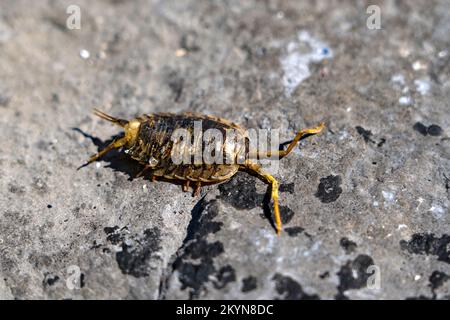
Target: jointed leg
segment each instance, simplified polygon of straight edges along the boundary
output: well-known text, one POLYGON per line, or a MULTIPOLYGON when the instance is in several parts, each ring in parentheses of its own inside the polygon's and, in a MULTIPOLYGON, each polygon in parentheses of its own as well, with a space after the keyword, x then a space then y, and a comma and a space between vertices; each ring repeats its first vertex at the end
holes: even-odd
POLYGON ((120 139, 115 140, 104 149, 98 153, 90 157, 90 158, 86 164, 84 165, 87 165, 95 161, 103 156, 110 151, 114 149, 117 149, 121 147, 125 144, 125 142, 122 138, 120 139))
POLYGON ((195 197, 200 195, 201 187, 201 183, 199 180, 196 184, 194 191, 193 196, 195 196, 195 197))
POLYGON ((182 187, 183 192, 188 192, 189 190, 190 180, 186 180, 182 187))
POLYGON ((146 165, 136 176, 136 178, 140 178, 139 177, 143 176, 144 172, 148 170, 149 169, 153 168, 152 166, 148 165, 146 165))
POLYGON ((301 137, 307 134, 315 134, 319 133, 325 128, 325 124, 320 122, 319 126, 315 127, 316 128, 303 129, 297 132, 297 133, 293 140, 289 145, 287 149, 279 152, 279 157, 280 159, 289 154, 297 144, 301 137))
POLYGON ((271 198, 273 201, 274 209, 274 213, 275 223, 277 235, 280 235, 282 225, 281 220, 279 209, 278 198, 278 183, 276 179, 271 175, 263 172, 260 166, 256 164, 251 163, 247 163, 245 166, 246 168, 251 170, 271 184, 271 198))
MULTIPOLYGON (((257 153, 259 158, 270 158, 272 157, 274 153, 278 155, 278 159, 280 159, 288 155, 293 149, 304 135, 311 134, 315 134, 319 133, 325 128, 325 124, 324 123, 320 123, 317 127, 299 130, 296 135, 286 150, 279 151, 275 151, 273 152, 269 151, 265 154, 257 153)), ((250 152, 250 157, 254 159, 254 154, 250 152)))

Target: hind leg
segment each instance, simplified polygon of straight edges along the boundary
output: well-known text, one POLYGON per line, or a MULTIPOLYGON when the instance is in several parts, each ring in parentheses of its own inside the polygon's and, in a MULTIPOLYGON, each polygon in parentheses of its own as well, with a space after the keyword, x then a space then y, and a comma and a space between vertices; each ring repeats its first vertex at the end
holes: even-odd
POLYGON ((286 150, 278 151, 272 151, 274 152, 268 151, 267 153, 253 152, 250 153, 250 158, 255 158, 256 154, 260 159, 263 158, 271 158, 275 155, 277 159, 280 159, 288 155, 294 148, 302 137, 306 135, 316 134, 321 132, 325 127, 325 123, 320 123, 317 127, 305 129, 303 129, 297 132, 296 136, 294 138, 291 142, 286 150))
POLYGON ((279 210, 278 195, 278 183, 276 179, 271 175, 263 172, 260 166, 256 164, 248 162, 243 166, 247 169, 253 172, 268 182, 271 186, 271 199, 273 200, 274 212, 275 223, 277 235, 280 235, 281 230, 282 226, 280 214, 279 210))

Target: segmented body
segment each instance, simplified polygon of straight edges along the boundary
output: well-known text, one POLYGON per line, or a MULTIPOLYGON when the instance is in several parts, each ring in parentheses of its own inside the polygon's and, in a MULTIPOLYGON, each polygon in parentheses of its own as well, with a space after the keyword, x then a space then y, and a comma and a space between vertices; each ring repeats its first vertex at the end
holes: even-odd
MULTIPOLYGON (((239 170, 238 156, 247 154, 245 150, 225 147, 231 143, 246 140, 246 131, 239 126, 224 119, 190 113, 177 114, 163 113, 158 114, 142 115, 136 119, 140 124, 136 139, 126 146, 125 152, 137 161, 151 169, 153 176, 176 180, 188 180, 194 182, 219 182, 227 180, 239 170), (173 140, 174 132, 179 129, 184 129, 193 137, 195 137, 195 130, 199 130, 199 137, 203 137, 206 131, 210 129, 216 129, 221 133, 224 139, 220 151, 226 157, 232 160, 232 164, 217 164, 195 163, 194 157, 191 164, 174 164, 172 157, 172 152, 177 142, 173 140), (227 130, 231 130, 236 134, 227 136, 227 130), (201 125, 195 129, 196 123, 201 125), (231 138, 235 141, 226 141, 231 138)), ((178 146, 177 152, 186 152, 193 155, 197 153, 202 154, 208 143, 202 140, 199 144, 192 143, 182 147, 178 146)))
POLYGON ((325 126, 324 122, 314 128, 300 130, 285 150, 259 152, 249 149, 249 142, 246 130, 233 123, 221 118, 190 113, 174 114, 164 113, 144 115, 130 121, 114 117, 98 110, 93 110, 96 115, 123 128, 125 132, 124 136, 115 140, 102 150, 90 158, 86 165, 100 158, 113 149, 124 148, 126 153, 146 167, 141 173, 148 169, 152 169, 152 177, 162 177, 166 179, 183 181, 183 190, 187 191, 192 181, 195 186, 194 195, 199 195, 201 186, 210 183, 216 183, 228 180, 240 169, 247 170, 257 175, 271 185, 271 197, 274 207, 274 215, 277 234, 281 232, 281 219, 278 201, 278 182, 273 176, 263 171, 260 165, 250 160, 249 154, 255 154, 259 157, 274 156, 280 159, 289 154, 297 144, 301 137, 321 132, 325 126), (205 162, 204 151, 208 151, 210 146, 214 146, 214 154, 224 158, 222 162, 205 162), (176 162, 175 164, 172 151, 177 148, 176 154, 194 156, 193 161, 176 162), (209 129, 215 129, 223 139, 219 145, 216 141, 205 137, 209 129), (177 129, 181 129, 187 133, 186 140, 193 138, 192 143, 183 144, 184 139, 174 139, 174 134, 177 129), (197 128, 196 123, 200 123, 200 132, 196 133, 197 128), (200 162, 195 156, 200 153, 200 162))

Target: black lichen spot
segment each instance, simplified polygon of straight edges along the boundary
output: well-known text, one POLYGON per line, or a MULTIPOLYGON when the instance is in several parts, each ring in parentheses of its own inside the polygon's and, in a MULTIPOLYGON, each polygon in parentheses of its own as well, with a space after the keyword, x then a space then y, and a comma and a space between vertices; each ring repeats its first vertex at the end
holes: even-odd
POLYGON ((344 249, 347 254, 354 252, 357 247, 357 244, 354 242, 350 240, 346 237, 342 237, 340 241, 340 246, 344 249))
POLYGON ((450 279, 450 276, 446 274, 443 272, 438 271, 434 271, 429 278, 430 286, 433 292, 433 294, 435 290, 443 285, 446 281, 450 279))
POLYGON ((137 277, 144 277, 149 275, 149 262, 155 258, 155 253, 160 249, 161 235, 158 228, 154 228, 145 230, 143 236, 137 236, 128 238, 126 235, 119 236, 118 238, 114 237, 109 239, 112 243, 121 242, 122 251, 116 253, 116 259, 119 267, 124 274, 128 274, 137 277))
POLYGON ((255 179, 247 176, 243 173, 237 173, 228 183, 222 184, 218 187, 221 194, 220 198, 230 204, 234 207, 238 209, 252 209, 258 206, 262 206, 264 195, 258 194, 256 188, 255 179))
POLYGON ((339 197, 342 192, 342 188, 340 186, 342 181, 340 176, 335 176, 331 175, 327 177, 320 179, 320 183, 317 191, 315 195, 318 198, 324 203, 330 203, 336 201, 339 197))
POLYGON ((304 292, 301 285, 290 277, 282 275, 278 273, 271 279, 275 281, 276 287, 275 287, 278 294, 282 296, 282 299, 287 300, 317 300, 321 298, 315 294, 310 295, 304 292))
POLYGON ((432 136, 439 136, 441 135, 443 131, 441 127, 433 124, 434 125, 430 125, 427 130, 428 134, 432 136))
POLYGON ((189 293, 191 299, 198 297, 205 283, 209 281, 209 277, 216 271, 211 261, 204 261, 210 263, 205 263, 201 262, 197 264, 181 262, 174 267, 179 273, 179 280, 182 284, 181 289, 183 290, 187 288, 191 289, 189 293))
POLYGON ((419 233, 412 236, 411 240, 407 241, 404 240, 400 241, 400 246, 403 250, 407 250, 409 253, 416 254, 434 255, 437 256, 439 261, 442 261, 450 264, 450 235, 445 234, 438 238, 433 234, 423 233, 419 233))
POLYGON ((123 242, 124 236, 120 233, 118 232, 119 228, 118 226, 113 226, 115 227, 106 227, 104 228, 104 232, 108 235, 106 239, 114 245, 115 245, 119 244, 122 240, 123 242))
POLYGON ((360 126, 358 126, 354 128, 357 130, 358 134, 360 134, 363 138, 366 143, 370 142, 374 143, 376 142, 371 139, 372 133, 370 130, 366 130, 360 126))
POLYGON ((428 135, 435 136, 439 136, 441 135, 443 131, 441 127, 437 125, 433 124, 429 126, 428 127, 423 124, 419 122, 418 121, 415 125, 414 123, 413 129, 417 131, 421 134, 425 136, 428 135))
POLYGON ((213 282, 215 288, 218 289, 223 289, 228 283, 236 281, 236 277, 234 268, 233 268, 229 265, 222 267, 218 272, 216 276, 217 280, 213 282))
MULTIPOLYGON (((185 247, 183 255, 176 260, 173 265, 173 269, 179 271, 179 280, 182 285, 181 289, 183 290, 187 288, 191 289, 189 293, 191 299, 198 297, 205 283, 209 281, 210 276, 216 273, 216 270, 213 263, 213 258, 224 252, 223 245, 221 242, 207 243, 206 239, 199 239, 191 242, 185 247), (200 260, 198 263, 194 263, 183 261, 187 259, 200 260)), ((220 276, 221 281, 225 281, 228 279, 226 273, 227 270, 220 270, 223 272, 216 277, 218 280, 220 276)), ((219 282, 215 285, 220 286, 219 282)), ((234 269, 232 277, 234 275, 234 269)))
POLYGON ((257 287, 257 278, 253 276, 248 276, 242 280, 242 286, 241 291, 244 292, 249 292, 256 289, 257 287))
POLYGON ((198 241, 194 241, 187 245, 184 251, 184 257, 194 259, 209 258, 213 258, 219 255, 224 252, 223 244, 218 241, 212 243, 208 243, 205 239, 199 239, 198 241))
POLYGON ((217 272, 213 259, 224 252, 224 247, 222 243, 218 241, 210 243, 206 239, 208 235, 216 232, 220 230, 223 224, 212 220, 218 215, 218 202, 214 200, 206 203, 202 199, 192 211, 193 217, 188 227, 187 235, 183 245, 179 251, 179 255, 172 265, 173 271, 178 271, 178 278, 181 284, 181 290, 189 289, 189 295, 190 299, 198 298, 203 291, 206 290, 206 283, 212 278, 218 279, 212 282, 215 288, 220 289, 226 286, 230 282, 236 279, 234 268, 228 265, 223 267, 217 272))
POLYGON ((295 185, 294 183, 288 183, 286 184, 281 184, 279 187, 279 191, 282 192, 287 192, 293 194, 294 194, 295 190, 294 191, 295 185))
POLYGON ((43 285, 46 286, 52 286, 60 279, 59 276, 55 275, 53 275, 48 273, 44 275, 43 285))
POLYGON ((374 264, 373 260, 370 256, 366 255, 359 255, 352 261, 349 260, 344 266, 343 265, 337 274, 339 278, 340 282, 337 288, 339 293, 336 295, 336 299, 349 299, 344 294, 346 290, 353 289, 358 289, 366 287, 368 279, 373 273, 368 273, 368 268, 374 264))
POLYGON ((293 210, 286 206, 281 206, 279 207, 280 213, 280 217, 283 225, 284 224, 288 224, 292 219, 294 215, 295 214, 293 210))
POLYGON ((293 227, 286 228, 284 229, 289 236, 291 237, 295 237, 297 236, 304 231, 304 228, 297 226, 293 227))
POLYGON ((438 271, 433 271, 429 278, 429 287, 431 288, 432 296, 430 297, 426 297, 428 296, 421 295, 417 297, 407 297, 406 300, 436 300, 437 295, 435 291, 437 289, 443 285, 444 283, 450 279, 450 276, 442 272, 438 271))
POLYGON ((414 124, 413 129, 421 134, 425 136, 428 134, 428 129, 425 125, 420 122, 418 122, 414 124))

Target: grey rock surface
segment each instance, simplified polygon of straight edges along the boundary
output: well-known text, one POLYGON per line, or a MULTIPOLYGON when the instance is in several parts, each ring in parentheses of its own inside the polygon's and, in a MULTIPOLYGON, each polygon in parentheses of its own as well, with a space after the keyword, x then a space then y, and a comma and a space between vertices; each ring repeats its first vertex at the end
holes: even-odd
POLYGON ((77 1, 81 11, 81 30, 68 30, 66 9, 73 1, 9 1, 0 2, 0 299, 180 299, 242 299, 400 299, 413 298, 450 299, 450 240, 449 219, 450 197, 450 5, 448 1, 376 1, 381 9, 381 29, 372 30, 367 27, 369 1, 221 1, 77 1), (276 176, 281 184, 280 200, 285 230, 277 237, 271 223, 266 184, 249 174, 239 173, 227 183, 205 187, 198 198, 182 192, 179 185, 134 177, 140 168, 122 152, 113 152, 100 161, 77 171, 77 167, 119 132, 118 128, 91 115, 91 108, 99 106, 108 113, 128 119, 142 113, 192 111, 224 117, 250 128, 279 129, 283 141, 291 140, 297 130, 325 121, 328 128, 321 134, 301 141, 300 146, 281 162, 276 176))

